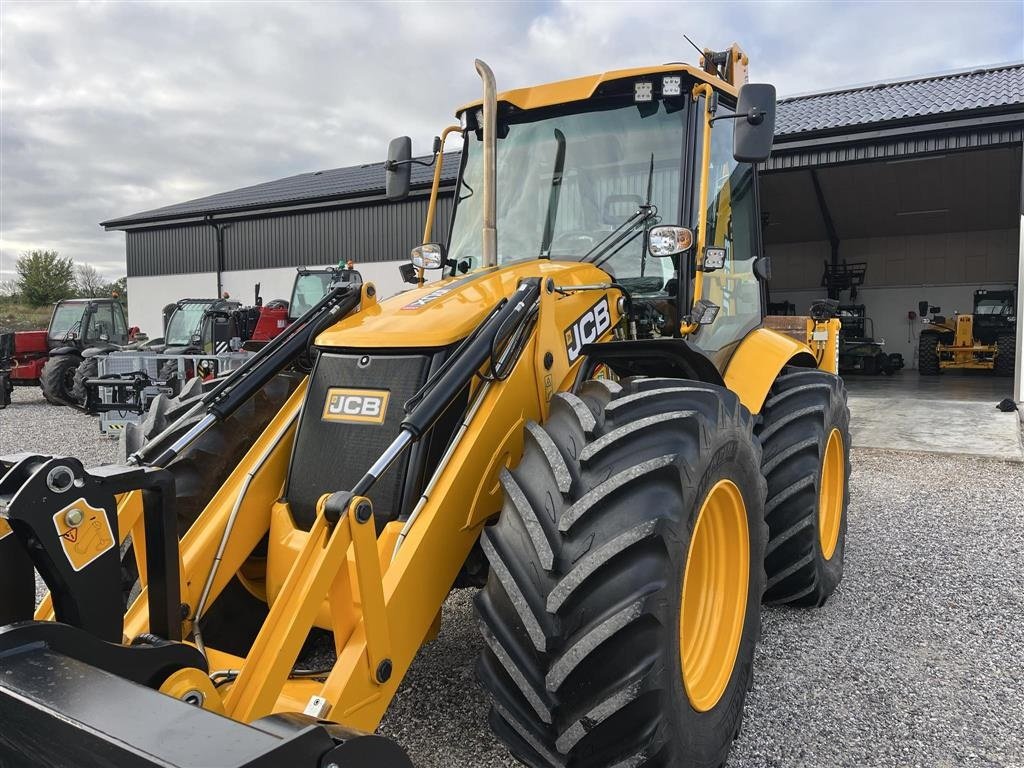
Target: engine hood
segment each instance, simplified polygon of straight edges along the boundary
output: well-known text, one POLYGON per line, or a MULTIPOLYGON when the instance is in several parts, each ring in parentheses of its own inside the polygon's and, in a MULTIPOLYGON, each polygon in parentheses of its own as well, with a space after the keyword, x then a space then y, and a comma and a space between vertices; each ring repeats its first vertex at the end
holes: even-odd
POLYGON ((512 294, 521 279, 528 277, 552 278, 557 286, 584 285, 610 281, 608 274, 590 264, 533 259, 500 267, 484 268, 404 292, 352 314, 319 335, 316 340, 316 346, 334 348, 434 348, 446 346, 464 338, 474 329, 502 298, 512 294))

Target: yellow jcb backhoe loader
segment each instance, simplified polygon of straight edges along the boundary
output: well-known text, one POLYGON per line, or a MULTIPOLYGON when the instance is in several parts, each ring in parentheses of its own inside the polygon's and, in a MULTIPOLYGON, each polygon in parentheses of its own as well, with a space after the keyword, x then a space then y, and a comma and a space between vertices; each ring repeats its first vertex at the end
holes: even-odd
MULTIPOLYGON (((776 103, 772 86, 745 84, 747 57, 736 47, 706 54, 701 68, 678 64, 624 70, 497 94, 491 69, 478 60, 484 98, 457 110, 463 149, 453 217, 443 245, 432 241, 433 206, 409 272, 418 287, 381 302, 372 284, 338 287, 225 381, 194 399, 162 405, 124 465, 86 469, 74 458, 24 454, 0 462, 0 759, 15 763, 96 766, 298 766, 388 768, 412 765, 399 745, 373 734, 419 648, 435 635, 452 585, 480 587, 476 603, 483 642, 478 674, 492 701, 492 727, 514 756, 529 766, 720 766, 726 761, 749 689, 762 600, 816 606, 829 597, 842 576, 846 521, 849 433, 845 389, 836 374, 838 322, 825 302, 788 335, 765 328, 756 164, 770 154, 776 103), (311 667, 302 648, 315 627, 332 633, 336 661, 311 667), (34 607, 33 566, 51 592, 34 607)), ((408 193, 410 141, 392 141, 386 184, 393 200, 408 193)), ((435 200, 444 140, 436 142, 435 200)))

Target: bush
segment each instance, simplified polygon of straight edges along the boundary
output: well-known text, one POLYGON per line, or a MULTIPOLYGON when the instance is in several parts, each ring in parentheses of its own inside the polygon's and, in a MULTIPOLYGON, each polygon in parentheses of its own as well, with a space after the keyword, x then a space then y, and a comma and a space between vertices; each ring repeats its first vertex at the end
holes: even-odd
POLYGON ((62 258, 57 251, 47 250, 32 250, 19 258, 16 267, 18 275, 17 284, 19 293, 27 303, 33 306, 48 305, 71 296, 74 290, 74 266, 71 258, 62 258))

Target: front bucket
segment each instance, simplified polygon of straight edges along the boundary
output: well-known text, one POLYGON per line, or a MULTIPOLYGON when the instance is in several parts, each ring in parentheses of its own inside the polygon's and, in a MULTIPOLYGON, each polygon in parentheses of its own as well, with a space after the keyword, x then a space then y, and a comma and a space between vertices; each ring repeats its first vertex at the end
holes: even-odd
MULTIPOLYGON (((48 643, 35 641, 18 645, 0 642, 0 674, 0 765, 93 768, 180 768, 199 766, 226 768, 282 767, 321 768, 332 763, 341 768, 413 768, 401 747, 383 737, 353 733, 302 715, 272 715, 248 726, 169 696, 53 649, 48 643)), ((19 626, 0 628, 0 635, 16 636, 19 626)))

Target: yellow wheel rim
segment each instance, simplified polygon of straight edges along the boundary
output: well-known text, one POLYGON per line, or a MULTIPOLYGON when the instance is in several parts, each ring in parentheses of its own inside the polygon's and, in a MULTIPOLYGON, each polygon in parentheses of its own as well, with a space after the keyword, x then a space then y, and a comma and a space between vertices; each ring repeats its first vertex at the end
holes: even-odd
POLYGON ((820 491, 818 519, 818 527, 821 550, 825 560, 830 560, 834 553, 838 542, 843 510, 845 470, 845 462, 843 438, 839 429, 835 428, 830 433, 823 458, 820 491))
POLYGON ((739 489, 729 480, 720 480, 707 495, 700 510, 691 540, 684 573, 679 627, 681 664, 684 685, 691 707, 700 712, 709 711, 720 701, 732 675, 745 622, 750 564, 750 548, 745 505, 739 489))

